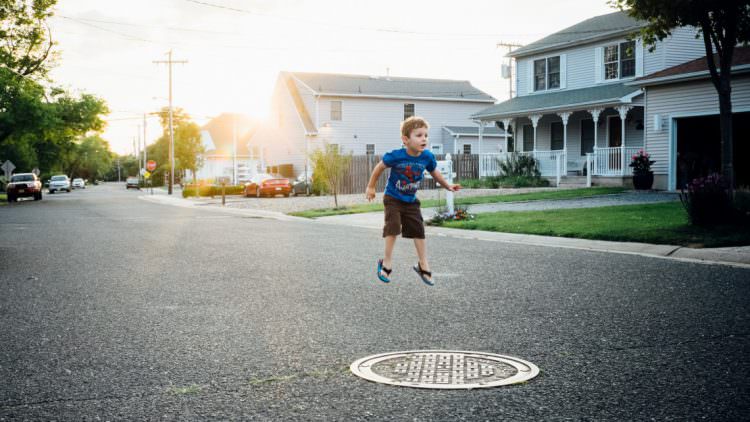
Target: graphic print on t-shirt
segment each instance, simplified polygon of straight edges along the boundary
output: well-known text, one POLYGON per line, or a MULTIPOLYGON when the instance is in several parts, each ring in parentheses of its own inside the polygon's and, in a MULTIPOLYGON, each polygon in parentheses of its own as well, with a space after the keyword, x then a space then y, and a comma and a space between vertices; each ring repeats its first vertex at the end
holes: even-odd
POLYGON ((418 188, 420 180, 421 181, 425 166, 417 162, 413 162, 409 163, 400 163, 393 167, 391 171, 396 173, 398 179, 395 185, 396 189, 401 193, 405 195, 414 195, 418 188))

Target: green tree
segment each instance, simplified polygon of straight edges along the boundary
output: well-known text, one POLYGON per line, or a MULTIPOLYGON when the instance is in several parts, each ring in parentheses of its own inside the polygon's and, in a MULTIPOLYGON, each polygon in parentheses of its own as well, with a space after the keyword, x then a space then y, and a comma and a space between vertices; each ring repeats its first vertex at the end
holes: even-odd
POLYGON ((58 0, 0 0, 0 39, 2 43, 0 47, 0 64, 14 73, 25 77, 40 76, 45 76, 49 69, 50 59, 54 57, 52 35, 46 20, 53 15, 52 9, 58 0))
POLYGON ((77 157, 75 170, 71 172, 71 177, 79 177, 90 180, 96 180, 101 179, 110 174, 113 163, 113 158, 114 154, 110 151, 110 147, 108 142, 97 135, 84 138, 77 147, 76 155, 77 157))
POLYGON ((337 196, 341 189, 345 171, 349 166, 352 158, 351 154, 345 155, 341 154, 337 145, 333 145, 325 143, 322 149, 315 150, 311 155, 311 159, 313 166, 313 172, 316 178, 319 178, 326 185, 328 189, 334 196, 334 203, 336 208, 338 208, 337 196))
POLYGON ((747 44, 750 39, 750 0, 611 0, 612 4, 635 18, 649 22, 641 31, 645 42, 653 46, 657 40, 661 40, 670 35, 672 28, 686 26, 695 26, 703 36, 705 51, 712 82, 718 94, 720 114, 722 173, 729 183, 730 191, 734 190, 732 130, 731 70, 735 47, 740 43, 747 44))
MULTIPOLYGON (((182 108, 175 108, 173 111, 173 118, 175 170, 176 174, 184 174, 184 170, 190 170, 194 174, 202 164, 200 156, 205 152, 201 140, 200 128, 182 108)), ((165 172, 169 172, 169 131, 168 108, 164 107, 159 113, 160 120, 163 130, 163 134, 148 150, 149 157, 158 157, 157 163, 161 164, 160 169, 165 172)))

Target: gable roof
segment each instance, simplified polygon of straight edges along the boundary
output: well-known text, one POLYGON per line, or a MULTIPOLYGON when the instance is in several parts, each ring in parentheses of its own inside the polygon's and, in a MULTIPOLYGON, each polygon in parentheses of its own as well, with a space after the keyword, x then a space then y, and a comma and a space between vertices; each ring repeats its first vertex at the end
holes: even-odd
POLYGON ((517 49, 508 54, 509 57, 519 57, 578 44, 589 42, 635 31, 646 25, 647 21, 641 21, 629 16, 623 11, 615 12, 590 18, 517 49))
POLYGON ((471 85, 470 81, 462 80, 454 80, 360 75, 295 72, 288 72, 298 81, 318 95, 392 98, 459 101, 480 102, 494 103, 495 98, 471 85))
POLYGON ((257 122, 248 116, 240 114, 224 113, 212 119, 201 128, 201 132, 202 142, 206 150, 206 155, 232 155, 232 149, 235 121, 237 141, 236 147, 237 155, 249 155, 247 142, 257 128, 257 122))
POLYGON ((631 101, 627 97, 640 92, 639 88, 619 83, 613 83, 599 86, 541 94, 528 95, 516 97, 475 113, 471 118, 489 118, 525 116, 530 114, 543 113, 551 113, 557 111, 563 111, 572 107, 580 107, 617 104, 631 101))
MULTIPOLYGON (((639 78, 629 84, 643 86, 660 84, 681 81, 694 78, 706 78, 711 76, 708 67, 707 55, 703 57, 682 63, 650 74, 639 78)), ((737 67, 750 65, 750 47, 736 47, 733 56, 732 67, 734 71, 737 67)), ((718 53, 713 56, 718 64, 718 53)))

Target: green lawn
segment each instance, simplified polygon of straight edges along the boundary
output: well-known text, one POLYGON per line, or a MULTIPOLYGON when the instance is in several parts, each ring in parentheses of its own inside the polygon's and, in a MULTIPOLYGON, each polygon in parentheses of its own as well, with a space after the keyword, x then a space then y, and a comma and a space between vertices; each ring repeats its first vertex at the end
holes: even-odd
POLYGON ((0 206, 7 205, 7 195, 3 193, 0 193, 0 206))
MULTIPOLYGON (((615 194, 624 192, 627 189, 619 187, 592 187, 594 188, 571 189, 562 190, 499 195, 466 197, 461 197, 461 193, 458 193, 455 202, 458 205, 466 205, 505 202, 515 202, 524 201, 581 198, 599 195, 615 194)), ((350 214, 382 211, 383 207, 382 202, 374 202, 376 203, 354 205, 348 207, 317 209, 290 213, 290 215, 311 218, 334 215, 350 214)), ((444 195, 439 204, 437 200, 427 200, 421 201, 422 208, 428 208, 435 207, 439 205, 445 205, 444 195)))
POLYGON ((443 227, 541 235, 617 241, 623 241, 678 245, 696 247, 713 247, 743 245, 750 245, 750 227, 730 226, 721 226, 710 229, 688 226, 687 214, 680 202, 619 206, 581 209, 569 209, 546 211, 479 213, 474 220, 444 223, 443 227))

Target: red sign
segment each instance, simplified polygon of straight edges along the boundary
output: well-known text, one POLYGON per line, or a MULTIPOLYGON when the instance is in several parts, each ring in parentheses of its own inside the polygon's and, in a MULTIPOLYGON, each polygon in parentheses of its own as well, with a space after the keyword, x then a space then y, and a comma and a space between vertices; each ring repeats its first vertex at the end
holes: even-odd
POLYGON ((148 171, 152 172, 156 169, 157 165, 157 163, 153 160, 148 160, 147 163, 146 167, 148 171))

